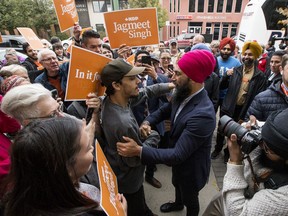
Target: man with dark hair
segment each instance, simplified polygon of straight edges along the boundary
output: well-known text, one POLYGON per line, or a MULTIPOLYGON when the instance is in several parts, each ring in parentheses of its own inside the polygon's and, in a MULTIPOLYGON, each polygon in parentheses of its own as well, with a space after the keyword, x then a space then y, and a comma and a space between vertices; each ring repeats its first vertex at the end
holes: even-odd
POLYGON ((94 30, 92 29, 87 30, 82 33, 82 36, 81 34, 82 30, 81 26, 77 23, 75 23, 73 31, 74 36, 73 36, 72 40, 73 40, 75 45, 91 51, 94 52, 101 54, 102 52, 102 41, 100 38, 100 34, 94 30))
MULTIPOLYGON (((255 116, 257 120, 262 121, 266 121, 269 115, 274 111, 279 111, 288 108, 288 55, 281 56, 282 66, 280 61, 279 72, 282 71, 282 76, 280 73, 280 78, 276 79, 266 90, 260 93, 255 97, 248 110, 246 116, 246 120, 251 115, 255 116)), ((278 64, 274 62, 280 57, 275 54, 280 51, 276 51, 272 56, 270 66, 272 61, 273 62, 271 67, 278 64)))
POLYGON ((42 73, 44 68, 38 60, 37 53, 37 51, 32 48, 26 41, 24 44, 23 42, 23 49, 24 53, 28 56, 22 64, 27 70, 28 71, 28 75, 30 79, 30 82, 33 83, 37 76, 41 74, 42 73))
POLYGON ((286 52, 284 51, 276 51, 272 54, 269 64, 270 62, 270 67, 269 69, 265 71, 266 76, 268 80, 268 85, 269 87, 271 83, 276 80, 281 80, 282 76, 280 72, 280 69, 282 60, 282 56, 286 54, 286 52))
POLYGON ((140 136, 139 127, 129 105, 133 103, 133 98, 139 102, 139 99, 148 96, 148 97, 157 96, 168 92, 173 85, 167 83, 152 85, 142 89, 140 92, 138 86, 140 82, 139 78, 137 76, 146 69, 143 67, 134 67, 127 63, 122 59, 116 59, 108 63, 103 69, 101 75, 102 84, 107 88, 106 93, 107 95, 103 101, 101 113, 102 125, 105 138, 108 141, 104 148, 105 155, 117 177, 119 192, 124 194, 125 197, 129 206, 128 211, 128 216, 152 216, 153 214, 146 204, 143 186, 143 175, 145 167, 138 157, 122 157, 117 153, 116 144, 118 142, 124 142, 126 137, 133 139, 139 145, 154 145, 159 143, 159 136, 157 132, 152 132, 148 137, 140 136))
POLYGON ((94 30, 87 30, 83 32, 81 42, 81 46, 85 49, 87 49, 93 52, 95 52, 101 54, 102 52, 102 43, 103 43, 101 39, 100 38, 100 34, 94 30))

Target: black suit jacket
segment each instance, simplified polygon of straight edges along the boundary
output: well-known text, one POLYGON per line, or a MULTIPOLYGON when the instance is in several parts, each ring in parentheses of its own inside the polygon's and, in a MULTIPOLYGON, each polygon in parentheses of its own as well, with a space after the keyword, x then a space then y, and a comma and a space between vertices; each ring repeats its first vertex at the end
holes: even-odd
POLYGON ((211 142, 216 123, 214 108, 212 103, 208 96, 206 91, 203 89, 187 103, 174 121, 175 115, 180 104, 178 103, 170 103, 162 107, 156 112, 148 116, 147 120, 151 123, 156 123, 161 120, 166 119, 171 115, 171 127, 169 149, 159 149, 143 147, 142 152, 141 159, 144 164, 162 163, 172 165, 173 184, 192 184, 199 190, 203 188, 209 177, 210 167, 211 162, 210 158, 211 142))

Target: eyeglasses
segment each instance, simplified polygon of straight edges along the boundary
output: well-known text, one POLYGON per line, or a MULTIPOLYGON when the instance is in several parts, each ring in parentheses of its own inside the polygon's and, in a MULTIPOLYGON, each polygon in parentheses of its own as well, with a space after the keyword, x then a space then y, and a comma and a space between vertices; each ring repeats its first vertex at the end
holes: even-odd
POLYGON ((55 57, 49 57, 51 58, 43 59, 40 61, 49 62, 56 61, 58 59, 55 57))
POLYGON ((63 110, 64 106, 62 101, 58 102, 59 106, 48 115, 47 116, 35 117, 28 118, 28 120, 44 119, 54 118, 58 117, 62 112, 63 114, 63 110))
POLYGON ((160 59, 170 61, 172 59, 168 57, 163 57, 160 59))

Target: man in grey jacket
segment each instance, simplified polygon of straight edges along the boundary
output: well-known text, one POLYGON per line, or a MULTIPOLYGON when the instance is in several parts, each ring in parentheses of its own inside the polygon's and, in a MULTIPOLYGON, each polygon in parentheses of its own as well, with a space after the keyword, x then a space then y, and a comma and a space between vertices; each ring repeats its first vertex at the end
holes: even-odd
POLYGON ((103 131, 107 144, 104 148, 105 155, 117 177, 119 192, 124 194, 125 197, 129 206, 128 211, 128 216, 150 216, 154 215, 146 204, 143 186, 143 180, 144 168, 139 157, 122 157, 117 153, 116 143, 125 141, 124 137, 128 137, 136 141, 138 145, 151 145, 159 143, 159 135, 152 132, 148 138, 141 137, 138 125, 129 105, 134 102, 141 103, 141 98, 150 97, 167 93, 174 85, 169 83, 153 85, 145 88, 140 93, 138 86, 140 79, 136 76, 146 69, 143 67, 133 67, 121 59, 116 59, 107 64, 102 71, 101 76, 102 85, 106 86, 106 93, 107 95, 103 101, 101 115, 103 131))

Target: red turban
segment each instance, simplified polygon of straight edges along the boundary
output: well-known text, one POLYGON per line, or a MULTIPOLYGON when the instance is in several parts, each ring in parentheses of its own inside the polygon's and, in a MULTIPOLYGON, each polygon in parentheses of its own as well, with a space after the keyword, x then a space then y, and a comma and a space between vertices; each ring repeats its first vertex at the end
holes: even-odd
POLYGON ((219 49, 221 49, 219 50, 224 49, 222 48, 228 44, 230 45, 231 51, 232 53, 235 49, 236 44, 234 40, 234 39, 227 37, 223 39, 220 41, 219 49))

